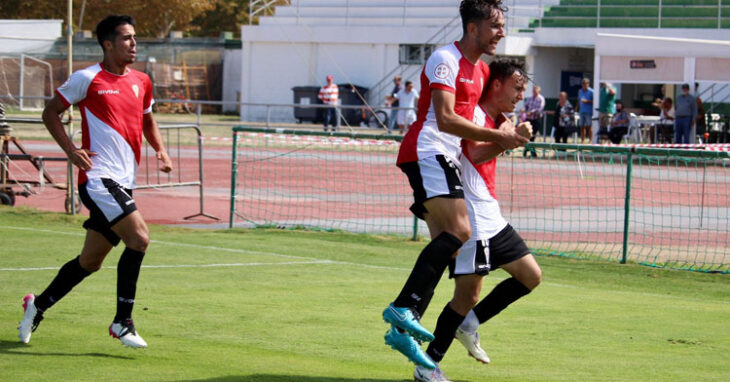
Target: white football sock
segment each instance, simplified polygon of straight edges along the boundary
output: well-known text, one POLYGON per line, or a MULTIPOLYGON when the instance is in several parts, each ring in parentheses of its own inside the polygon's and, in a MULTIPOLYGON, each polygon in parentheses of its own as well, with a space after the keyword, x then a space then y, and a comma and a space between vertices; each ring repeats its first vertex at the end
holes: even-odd
POLYGON ((473 310, 470 310, 460 326, 462 330, 468 333, 476 333, 480 323, 476 315, 473 310))

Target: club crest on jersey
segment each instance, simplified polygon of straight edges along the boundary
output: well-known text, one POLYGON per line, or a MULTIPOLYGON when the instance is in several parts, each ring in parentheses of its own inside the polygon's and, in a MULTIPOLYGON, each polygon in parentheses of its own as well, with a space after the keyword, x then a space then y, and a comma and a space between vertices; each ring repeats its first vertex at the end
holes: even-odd
POLYGON ((132 89, 134 93, 136 98, 140 97, 139 96, 139 89, 138 85, 134 84, 132 85, 132 89))
POLYGON ((434 73, 435 77, 439 79, 445 79, 449 76, 450 72, 450 70, 448 66, 444 64, 440 64, 435 68, 434 73))

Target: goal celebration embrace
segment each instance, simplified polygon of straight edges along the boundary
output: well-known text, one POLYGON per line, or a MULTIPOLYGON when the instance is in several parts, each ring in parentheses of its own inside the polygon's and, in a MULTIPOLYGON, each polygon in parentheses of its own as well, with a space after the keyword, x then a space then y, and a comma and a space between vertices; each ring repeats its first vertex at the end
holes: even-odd
POLYGON ((730 3, 717 1, 593 0, 174 0, 168 1, 0 0, 0 323, 0 381, 367 382, 730 381, 730 93, 730 3))

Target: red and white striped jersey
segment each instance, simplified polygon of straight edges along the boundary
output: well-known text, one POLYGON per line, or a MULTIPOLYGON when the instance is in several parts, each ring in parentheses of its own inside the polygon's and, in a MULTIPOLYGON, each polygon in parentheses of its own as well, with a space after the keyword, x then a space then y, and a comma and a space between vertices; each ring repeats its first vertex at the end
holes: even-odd
POLYGON ((432 89, 444 90, 455 94, 455 112, 471 122, 476 107, 489 76, 489 66, 480 59, 475 65, 464 57, 457 41, 434 51, 424 66, 421 76, 421 91, 419 99, 417 120, 412 124, 402 142, 397 160, 397 164, 413 162, 435 155, 445 155, 457 164, 460 152, 460 137, 439 130, 431 96, 432 89))
POLYGON ((152 85, 148 76, 141 72, 130 69, 123 75, 117 75, 104 70, 101 62, 73 73, 69 79, 55 91, 67 107, 76 104, 80 107, 82 118, 82 148, 95 152, 96 156, 91 157, 92 167, 87 171, 79 171, 79 184, 86 182, 90 178, 110 178, 126 188, 134 189, 137 169, 140 157, 142 138, 143 114, 150 113, 154 102, 152 94, 152 85))
POLYGON ((335 83, 330 85, 326 85, 320 88, 318 95, 318 97, 324 104, 331 105, 335 105, 338 103, 339 93, 338 87, 335 83))
MULTIPOLYGON (((481 240, 489 239, 494 236, 507 226, 507 222, 502 215, 500 209, 496 194, 496 168, 497 158, 477 164, 473 161, 468 150, 464 149, 462 153, 462 180, 464 192, 472 229, 472 239, 481 240)), ((488 128, 496 129, 496 122, 483 110, 482 106, 477 106, 474 112, 473 123, 488 128)))

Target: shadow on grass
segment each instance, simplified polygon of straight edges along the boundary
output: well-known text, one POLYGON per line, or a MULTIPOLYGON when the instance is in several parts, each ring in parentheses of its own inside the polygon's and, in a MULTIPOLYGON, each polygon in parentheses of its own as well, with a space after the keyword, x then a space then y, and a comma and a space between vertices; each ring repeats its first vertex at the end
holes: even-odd
POLYGON ((239 382, 243 381, 250 382, 407 382, 405 381, 412 382, 414 379, 389 379, 351 378, 323 377, 288 375, 258 374, 253 375, 231 376, 208 378, 210 379, 197 379, 181 381, 182 382, 239 382))
POLYGON ((18 341, 12 341, 0 340, 0 354, 15 355, 21 356, 25 355, 30 356, 57 356, 80 357, 93 357, 106 358, 132 360, 136 358, 133 357, 93 352, 91 353, 77 353, 69 352, 65 353, 61 352, 41 352, 25 351, 32 349, 31 345, 25 344, 18 341))

